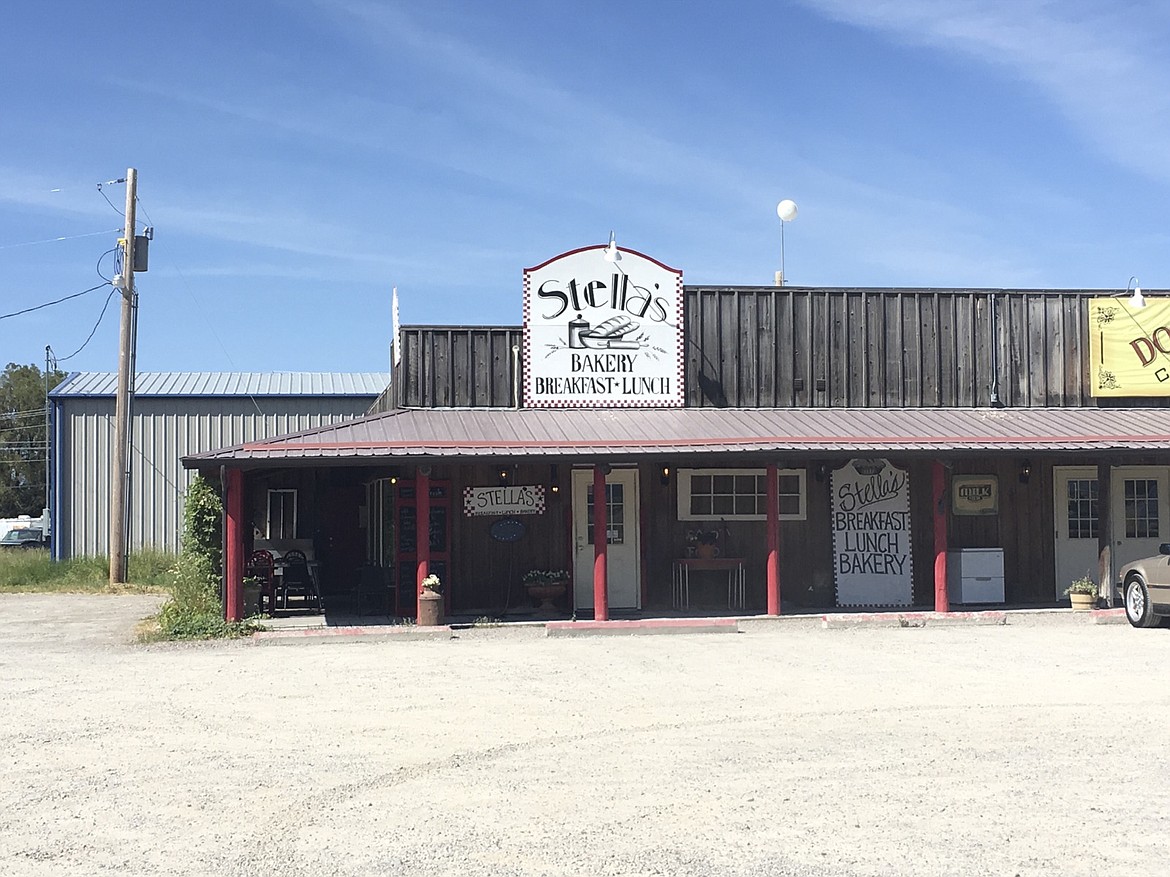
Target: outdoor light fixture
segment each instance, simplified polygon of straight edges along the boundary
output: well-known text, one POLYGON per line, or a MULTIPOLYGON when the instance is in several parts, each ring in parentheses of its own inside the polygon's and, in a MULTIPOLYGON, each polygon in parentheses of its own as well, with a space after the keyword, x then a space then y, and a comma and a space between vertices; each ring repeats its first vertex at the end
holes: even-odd
POLYGON ((616 245, 614 232, 611 229, 611 234, 609 243, 605 250, 603 255, 605 260, 609 262, 615 262, 620 261, 622 257, 616 245))
POLYGON ((1030 460, 1025 459, 1022 463, 1019 473, 1019 482, 1022 484, 1027 484, 1030 479, 1031 469, 1030 460))
POLYGON ((551 464, 549 476, 550 484, 550 494, 558 494, 560 489, 559 482, 559 468, 557 464, 551 464))
POLYGON ((784 199, 779 202, 776 209, 777 215, 781 221, 781 269, 776 276, 776 286, 783 286, 785 282, 785 276, 784 229, 785 223, 794 220, 798 213, 797 205, 790 199, 784 199))
POLYGON ((664 464, 660 471, 660 484, 663 486, 668 486, 670 482, 672 471, 670 466, 664 464))
POLYGON ((1130 308, 1139 309, 1144 308, 1146 303, 1136 276, 1131 276, 1127 286, 1126 292, 1132 292, 1129 301, 1130 308))
POLYGON ((498 478, 500 486, 505 486, 509 483, 510 473, 507 468, 501 468, 498 473, 498 478))

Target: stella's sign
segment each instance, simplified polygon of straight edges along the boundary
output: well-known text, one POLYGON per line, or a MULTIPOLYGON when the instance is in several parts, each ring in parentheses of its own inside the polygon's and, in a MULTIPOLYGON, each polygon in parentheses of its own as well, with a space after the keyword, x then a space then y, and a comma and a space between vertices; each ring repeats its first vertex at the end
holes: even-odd
POLYGON ((569 252, 524 272, 524 399, 526 407, 681 407, 684 403, 682 325, 682 273, 634 251, 594 246, 569 252))

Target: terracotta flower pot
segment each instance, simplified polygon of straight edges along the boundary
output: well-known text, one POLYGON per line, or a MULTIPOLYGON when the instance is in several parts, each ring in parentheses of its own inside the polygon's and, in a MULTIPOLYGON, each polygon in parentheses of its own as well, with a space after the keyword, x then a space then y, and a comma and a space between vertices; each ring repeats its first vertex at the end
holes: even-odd
POLYGON ((552 616, 560 613, 552 601, 563 595, 567 587, 567 582, 550 582, 545 584, 525 586, 530 597, 541 602, 537 610, 538 614, 552 616))
POLYGON ((701 559, 714 559, 718 554, 717 545, 705 543, 699 543, 696 548, 696 556, 701 559))

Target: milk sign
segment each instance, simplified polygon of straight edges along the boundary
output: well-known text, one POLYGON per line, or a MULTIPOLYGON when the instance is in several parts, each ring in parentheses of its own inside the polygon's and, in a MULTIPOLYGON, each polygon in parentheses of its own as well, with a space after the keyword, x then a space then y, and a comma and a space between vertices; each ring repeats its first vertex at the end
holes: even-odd
POLYGON ((965 475, 953 477, 951 482, 952 512, 957 515, 995 515, 998 511, 998 476, 965 475))
POLYGON ((894 467, 885 460, 854 460, 832 473, 832 521, 837 602, 839 606, 903 606, 912 604, 912 579, 908 472, 894 467))
POLYGON ((597 246, 571 251, 524 272, 524 405, 535 408, 648 407, 680 407, 684 404, 682 341, 682 273, 634 251, 614 249, 609 252, 618 258, 606 259, 607 247, 597 246))

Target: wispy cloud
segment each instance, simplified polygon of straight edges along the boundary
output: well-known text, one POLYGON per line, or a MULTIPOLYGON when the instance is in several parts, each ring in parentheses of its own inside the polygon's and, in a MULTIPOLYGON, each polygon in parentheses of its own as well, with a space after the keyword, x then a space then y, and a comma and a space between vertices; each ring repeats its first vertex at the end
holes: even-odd
POLYGON ((1115 162, 1154 180, 1170 182, 1170 71, 1164 46, 1170 34, 1170 13, 1163 2, 1063 0, 1057 4, 1048 0, 800 0, 804 5, 835 20, 884 33, 904 42, 955 52, 1002 69, 1030 84, 1057 106, 1084 138, 1115 162))
MULTIPOLYGON (((689 187, 756 203, 761 197, 751 178, 740 166, 714 158, 711 152, 662 135, 644 123, 611 111, 603 100, 564 89, 540 73, 532 73, 492 55, 474 43, 448 32, 429 28, 418 19, 393 6, 361 0, 318 0, 318 5, 355 40, 377 45, 392 53, 409 52, 413 63, 461 86, 451 91, 450 100, 461 102, 460 113, 488 129, 506 129, 519 138, 533 141, 577 167, 599 168, 629 180, 639 180, 648 184, 677 187, 679 179, 687 179, 689 187), (598 148, 597 143, 620 144, 620 148, 598 148)), ((483 153, 471 148, 460 160, 458 151, 451 154, 462 170, 479 172, 483 164, 483 153)), ((531 167, 520 161, 506 178, 509 183, 530 184, 531 167)), ((572 197, 591 197, 583 187, 583 192, 572 197)))

